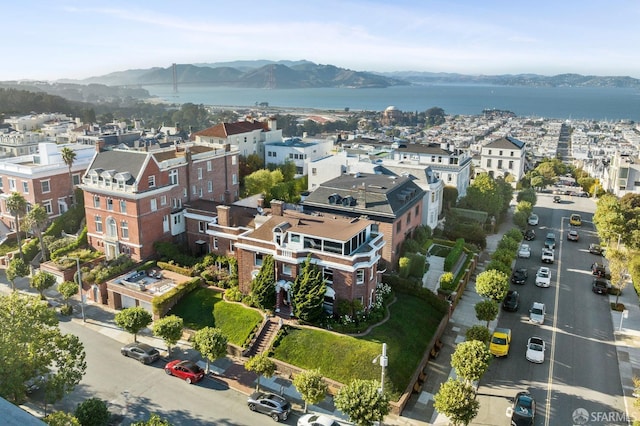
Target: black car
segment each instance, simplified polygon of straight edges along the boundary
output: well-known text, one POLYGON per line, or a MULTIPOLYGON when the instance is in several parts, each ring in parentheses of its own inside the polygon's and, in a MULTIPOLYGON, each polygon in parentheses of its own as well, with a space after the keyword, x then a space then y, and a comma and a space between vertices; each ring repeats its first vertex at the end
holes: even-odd
POLYGON ((591 243, 589 247, 589 252, 593 254, 599 255, 603 255, 603 249, 600 245, 591 243))
POLYGON ((160 355, 159 351, 155 348, 147 344, 139 342, 135 342, 126 345, 120 349, 123 356, 134 358, 144 364, 148 364, 153 362, 159 359, 160 355))
POLYGON ((609 283, 604 279, 600 278, 596 278, 593 280, 592 287, 592 291, 595 293, 604 295, 608 294, 609 283))
POLYGON ((523 236, 524 240, 529 241, 534 240, 536 235, 535 236, 535 231, 532 229, 527 229, 523 234, 523 236))
POLYGON ((258 391, 251 394, 248 398, 247 402, 250 410, 269 415, 274 421, 286 420, 290 414, 291 406, 287 400, 281 396, 271 393, 258 391))
POLYGON ((533 426, 535 423, 535 417, 536 405, 535 400, 531 394, 525 391, 517 393, 513 403, 513 405, 507 409, 507 416, 511 416, 511 426, 533 426))
POLYGON ((514 312, 518 310, 519 304, 519 293, 513 290, 509 290, 504 300, 503 301, 502 306, 503 310, 508 311, 514 312))
POLYGON ((528 270, 524 268, 514 270, 511 277, 511 283, 521 285, 525 284, 528 278, 528 270))
POLYGON ((553 202, 556 203, 561 203, 561 197, 557 195, 555 197, 554 195, 553 202))

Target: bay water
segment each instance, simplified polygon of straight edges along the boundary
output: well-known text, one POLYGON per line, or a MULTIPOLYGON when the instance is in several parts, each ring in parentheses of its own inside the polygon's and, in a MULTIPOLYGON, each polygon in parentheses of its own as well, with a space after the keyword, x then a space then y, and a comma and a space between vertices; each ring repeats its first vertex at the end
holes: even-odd
POLYGON ((391 105, 403 111, 422 112, 434 107, 442 108, 447 115, 479 115, 485 109, 498 109, 511 111, 520 117, 540 117, 562 119, 609 121, 627 120, 640 121, 640 90, 629 88, 591 87, 541 87, 464 84, 434 84, 361 89, 341 88, 288 89, 264 89, 185 85, 180 85, 175 94, 171 85, 143 86, 153 96, 170 103, 190 103, 217 106, 240 107, 254 107, 261 103, 267 103, 271 107, 344 111, 350 110, 382 111, 391 105))

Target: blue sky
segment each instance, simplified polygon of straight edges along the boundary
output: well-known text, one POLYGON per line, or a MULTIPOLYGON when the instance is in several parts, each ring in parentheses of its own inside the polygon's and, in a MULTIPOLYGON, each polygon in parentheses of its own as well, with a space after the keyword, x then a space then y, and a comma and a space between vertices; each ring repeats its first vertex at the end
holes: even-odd
POLYGON ((3 57, 0 63, 0 80, 83 78, 131 69, 167 67, 174 63, 209 63, 242 60, 305 60, 361 71, 401 71, 405 70, 473 74, 502 74, 533 73, 547 75, 570 73, 640 77, 640 2, 635 0, 583 1, 571 0, 539 1, 419 0, 366 1, 362 0, 247 0, 238 2, 210 0, 155 1, 23 0, 6 2, 0 8, 0 23, 3 35, 3 57))

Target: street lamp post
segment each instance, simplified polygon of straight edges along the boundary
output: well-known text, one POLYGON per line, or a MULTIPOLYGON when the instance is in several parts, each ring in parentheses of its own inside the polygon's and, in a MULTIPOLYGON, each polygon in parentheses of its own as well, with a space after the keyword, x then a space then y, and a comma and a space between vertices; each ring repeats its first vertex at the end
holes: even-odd
POLYGON ((78 282, 81 300, 81 310, 82 318, 83 322, 86 322, 84 307, 84 298, 82 281, 81 277, 80 262, 80 258, 78 257, 68 257, 68 256, 65 258, 71 259, 75 259, 77 264, 77 272, 78 282))

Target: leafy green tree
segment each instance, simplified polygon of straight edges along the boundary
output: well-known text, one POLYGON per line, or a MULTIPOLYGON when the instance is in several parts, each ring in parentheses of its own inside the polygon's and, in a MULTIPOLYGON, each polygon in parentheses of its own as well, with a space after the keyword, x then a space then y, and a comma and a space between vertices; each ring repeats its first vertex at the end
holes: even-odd
POLYGON ((627 248, 634 250, 640 250, 640 194, 636 193, 626 193, 620 200, 620 208, 625 220, 625 231, 621 235, 621 240, 627 248))
POLYGON ((44 420, 45 423, 50 426, 81 426, 79 420, 73 415, 69 413, 62 411, 57 411, 50 414, 45 417, 44 420))
POLYGON ((487 347, 484 343, 477 340, 470 340, 458 344, 451 358, 451 365, 455 370, 457 376, 463 379, 470 385, 474 382, 478 382, 487 370, 489 366, 492 356, 487 347))
POLYGON ((270 359, 266 353, 262 353, 252 357, 247 361, 245 362, 244 366, 248 371, 252 371, 258 374, 258 378, 256 388, 256 390, 259 390, 260 382, 260 377, 263 376, 266 378, 272 377, 276 370, 276 365, 274 361, 270 359))
POLYGON ((476 283, 476 292, 481 296, 494 300, 495 302, 499 302, 503 300, 509 288, 509 279, 508 275, 497 270, 485 270, 477 276, 476 283))
POLYGON ((619 301, 619 295, 629 282, 628 271, 628 265, 629 261, 627 253, 625 250, 613 249, 608 249, 606 252, 606 257, 609 263, 610 277, 611 282, 617 291, 616 294, 615 306, 617 306, 619 301))
POLYGON ((536 205, 537 201, 537 195, 534 189, 532 188, 526 188, 519 192, 516 199, 518 203, 519 203, 523 201, 529 202, 531 206, 536 205))
POLYGON ((54 310, 49 308, 45 302, 36 297, 15 292, 7 296, 0 296, 0 357, 3 366, 12 366, 2 369, 2 386, 0 386, 0 396, 17 404, 24 400, 26 393, 25 382, 45 372, 50 371, 47 382, 47 391, 50 383, 67 392, 73 389, 80 381, 86 369, 85 356, 83 345, 76 336, 62 334, 58 325, 58 320, 54 310))
MULTIPOLYGON (((544 187, 548 186, 552 184, 556 181, 557 177, 557 173, 553 163, 548 161, 546 161, 538 165, 535 170, 542 179, 542 184, 536 187, 544 187)), ((532 182, 533 185, 533 179, 532 182)))
MULTIPOLYGON (((513 198, 513 193, 514 191, 512 186, 506 179, 498 178, 496 181, 497 191, 500 196, 502 203, 500 207, 499 212, 500 213, 506 212, 509 208, 511 201, 513 198)), ((513 180, 513 177, 510 175, 508 180, 513 180)))
POLYGON ((473 184, 468 187, 466 196, 459 202, 460 207, 487 212, 491 216, 498 218, 504 204, 503 195, 500 190, 496 181, 485 172, 475 177, 473 184))
POLYGON ((77 405, 74 415, 79 421, 82 426, 105 426, 109 423, 110 415, 106 403, 102 400, 98 398, 90 398, 77 405))
POLYGON ((518 202, 515 208, 515 212, 524 212, 524 213, 527 217, 532 213, 533 209, 533 204, 528 201, 524 200, 518 202))
POLYGON ((121 311, 117 312, 114 319, 117 326, 134 335, 134 342, 137 342, 137 334, 152 322, 152 315, 143 308, 138 306, 139 307, 133 307, 122 309, 121 311))
POLYGON ((473 387, 461 381, 449 378, 446 382, 442 383, 439 390, 434 396, 434 407, 437 411, 446 415, 451 422, 455 425, 468 425, 477 416, 479 409, 479 402, 475 397, 475 392, 473 387))
POLYGON ((451 208, 451 207, 455 207, 459 194, 457 188, 453 186, 448 185, 443 188, 443 208, 447 210, 451 208))
MULTIPOLYGON (((77 153, 69 147, 63 147, 61 150, 61 155, 63 162, 67 165, 70 183, 70 198, 73 199, 73 190, 74 186, 73 181, 72 172, 71 170, 77 156, 77 153)), ((75 205, 75 199, 74 202, 75 205)))
POLYGON ((199 352, 206 359, 206 372, 208 375, 209 369, 209 362, 213 362, 218 359, 226 356, 227 352, 227 338, 220 329, 211 327, 206 327, 197 331, 193 337, 194 349, 199 352))
POLYGON ((467 330, 465 334, 466 340, 477 340, 482 342, 486 345, 489 341, 490 337, 490 332, 488 328, 482 325, 474 325, 467 330))
POLYGON ((542 189, 545 185, 545 180, 543 176, 539 175, 536 175, 531 178, 531 187, 532 187, 536 189, 542 189))
POLYGON ((30 275, 30 268, 28 264, 20 257, 15 257, 10 261, 6 271, 6 277, 10 282, 12 286, 12 290, 15 291, 15 279, 19 277, 24 277, 30 275))
POLYGON ((492 259, 485 267, 485 271, 494 270, 499 271, 508 276, 511 272, 511 266, 504 263, 496 259, 492 259))
MULTIPOLYGON (((516 251, 505 248, 498 248, 491 256, 492 260, 497 260, 509 266, 516 257, 516 251)), ((510 238, 506 238, 512 241, 510 238)))
POLYGON ((241 179, 263 168, 264 164, 262 157, 259 155, 254 153, 247 156, 239 156, 239 174, 241 179))
POLYGON ((284 181, 284 177, 281 171, 279 170, 270 171, 266 169, 261 169, 245 177, 244 183, 247 195, 262 194, 266 196, 270 193, 271 188, 279 183, 284 181))
POLYGON ((307 413, 308 404, 316 404, 322 401, 326 396, 328 388, 319 369, 314 369, 312 370, 305 370, 294 376, 293 383, 297 390, 301 395, 304 401, 304 412, 307 413))
POLYGON ((20 234, 20 218, 26 213, 27 205, 27 201, 21 193, 17 192, 12 192, 6 201, 6 206, 8 211, 14 218, 14 222, 16 230, 17 243, 19 251, 19 256, 23 259, 23 254, 21 245, 20 234))
POLYGON ((172 426, 170 422, 165 419, 161 417, 157 414, 153 413, 147 421, 139 421, 132 423, 132 426, 172 426))
POLYGON ((379 392, 378 381, 355 379, 348 384, 342 387, 334 398, 334 403, 337 408, 349 417, 349 420, 359 426, 367 426, 372 424, 373 422, 382 420, 390 411, 390 407, 388 395, 384 392, 379 392))
POLYGON ((487 299, 476 303, 475 307, 476 315, 477 319, 481 321, 486 321, 487 325, 486 326, 488 329, 490 321, 495 320, 498 314, 499 310, 499 306, 497 302, 491 299, 487 299))
POLYGON ((323 314, 323 303, 326 290, 326 286, 322 271, 318 265, 311 263, 311 258, 308 256, 294 282, 292 291, 293 293, 292 302, 294 315, 301 320, 306 322, 313 323, 319 320, 323 314))
POLYGON ((177 343, 182 336, 183 330, 183 319, 175 315, 169 315, 155 321, 152 327, 152 330, 155 336, 162 338, 167 345, 167 349, 169 356, 171 353, 171 347, 177 343))
MULTIPOLYGON (((63 297, 66 306, 70 308, 69 300, 71 297, 79 292, 79 286, 76 282, 70 281, 65 281, 57 286, 57 290, 63 297)), ((71 312, 70 310, 67 312, 71 312)))
POLYGON ((54 275, 48 272, 44 271, 38 271, 30 280, 30 286, 38 291, 41 299, 45 300, 44 291, 50 288, 55 285, 56 279, 54 275))
POLYGON ((529 214, 526 213, 522 211, 515 211, 512 217, 513 219, 513 223, 517 226, 522 229, 525 229, 527 225, 527 221, 529 214))
POLYGON ((276 301, 275 280, 275 263, 272 255, 265 255, 263 258, 263 263, 258 273, 251 284, 251 292, 259 307, 263 309, 272 309, 275 305, 276 301))
POLYGON ((523 240, 523 235, 521 231, 519 229, 515 228, 511 228, 506 234, 505 232, 505 236, 519 243, 523 240))
POLYGON ((39 239, 43 262, 48 259, 46 247, 42 237, 42 233, 49 221, 49 216, 46 210, 39 204, 35 204, 23 219, 23 224, 24 228, 35 235, 39 239))
POLYGON ((626 229, 625 216, 623 212, 618 198, 611 194, 605 194, 598 200, 593 218, 594 225, 596 226, 600 238, 605 241, 617 240, 618 236, 623 234, 626 229))

